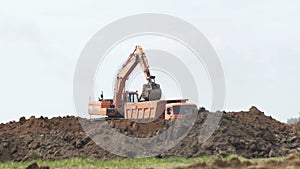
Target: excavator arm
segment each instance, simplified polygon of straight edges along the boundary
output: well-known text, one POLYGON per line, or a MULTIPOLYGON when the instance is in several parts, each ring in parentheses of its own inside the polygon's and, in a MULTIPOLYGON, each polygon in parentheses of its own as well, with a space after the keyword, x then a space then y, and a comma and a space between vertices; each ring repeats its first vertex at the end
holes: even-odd
POLYGON ((144 73, 145 77, 148 81, 148 82, 152 82, 155 78, 155 76, 151 76, 149 68, 148 61, 143 50, 141 46, 136 46, 135 53, 137 56, 139 60, 139 62, 144 73))
POLYGON ((148 83, 143 85, 143 90, 141 96, 142 97, 147 101, 152 100, 159 100, 161 97, 161 92, 160 85, 155 83, 155 76, 152 76, 150 73, 148 62, 145 54, 141 46, 136 46, 135 50, 131 53, 129 57, 125 63, 120 70, 117 76, 117 80, 115 85, 113 102, 116 108, 120 110, 122 110, 124 105, 124 101, 121 101, 122 97, 123 92, 124 94, 125 83, 129 76, 137 65, 138 64, 140 64, 146 79, 147 79, 148 83))

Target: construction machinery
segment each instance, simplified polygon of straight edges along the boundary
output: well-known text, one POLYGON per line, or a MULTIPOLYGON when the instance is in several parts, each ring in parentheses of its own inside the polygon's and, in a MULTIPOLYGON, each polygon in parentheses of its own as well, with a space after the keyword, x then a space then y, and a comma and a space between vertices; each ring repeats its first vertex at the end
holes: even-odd
POLYGON ((100 98, 96 101, 89 101, 88 113, 92 116, 93 115, 100 115, 105 117, 114 118, 137 119, 147 119, 158 118, 163 112, 166 120, 174 118, 178 118, 187 112, 191 112, 197 108, 196 104, 188 103, 187 102, 188 99, 166 100, 160 100, 162 93, 160 85, 155 82, 155 76, 151 75, 150 72, 148 62, 145 54, 141 46, 136 46, 134 50, 118 72, 114 90, 114 95, 113 99, 104 99, 102 92, 100 98), (138 64, 140 64, 141 68, 148 83, 143 85, 142 93, 139 97, 138 91, 125 91, 125 85, 127 80, 129 76, 138 64))

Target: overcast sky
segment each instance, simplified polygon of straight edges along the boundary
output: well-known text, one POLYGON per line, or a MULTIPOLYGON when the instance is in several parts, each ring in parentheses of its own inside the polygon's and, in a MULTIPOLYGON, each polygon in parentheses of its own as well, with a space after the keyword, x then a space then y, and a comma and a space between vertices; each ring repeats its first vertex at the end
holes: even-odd
MULTIPOLYGON (((291 117, 298 117, 300 110, 299 100, 300 96, 300 69, 299 65, 300 61, 300 24, 299 20, 300 12, 300 1, 295 0, 267 1, 262 0, 244 1, 235 1, 231 0, 221 1, 201 1, 197 0, 185 1, 166 0, 162 1, 98 1, 94 0, 78 1, 60 1, 56 0, 48 1, 29 0, 25 1, 2 1, 0 3, 0 102, 0 122, 7 122, 11 120, 17 120, 22 116, 30 117, 31 115, 48 117, 70 115, 76 115, 73 103, 73 77, 76 63, 84 46, 95 33, 105 26, 123 17, 143 13, 159 13, 173 15, 190 23, 199 29, 208 39, 216 51, 223 67, 226 83, 226 101, 223 109, 232 111, 248 110, 252 104, 274 118, 284 122, 291 117)), ((124 61, 133 48, 134 39, 130 39, 125 46, 133 46, 128 49, 123 47, 119 53, 125 52, 124 61)), ((209 107, 210 94, 203 94, 203 101, 199 106, 209 107)), ((144 42, 143 47, 147 49, 152 39, 148 37, 141 40, 141 36, 139 42, 144 42)), ((112 76, 106 85, 112 88, 112 76)), ((159 45, 164 46, 164 42, 159 45)))

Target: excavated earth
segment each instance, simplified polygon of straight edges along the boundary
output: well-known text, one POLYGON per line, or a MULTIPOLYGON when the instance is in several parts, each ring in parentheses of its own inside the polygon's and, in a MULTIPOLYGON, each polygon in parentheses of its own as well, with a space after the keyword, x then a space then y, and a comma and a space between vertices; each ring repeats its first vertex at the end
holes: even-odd
MULTIPOLYGON (((235 112, 223 112, 213 113, 202 109, 198 111, 198 115, 193 125, 185 137, 175 146, 169 150, 157 155, 158 158, 177 157, 198 157, 204 155, 214 155, 224 157, 233 154, 237 154, 246 158, 263 158, 283 156, 300 152, 300 123, 290 126, 275 120, 271 117, 266 115, 255 107, 251 107, 249 111, 235 112), (208 139, 204 141, 199 141, 199 137, 203 128, 206 124, 206 119, 209 115, 221 117, 216 129, 208 139)), ((103 149, 99 146, 88 136, 83 128, 94 126, 104 123, 108 124, 112 128, 117 132, 130 137, 150 138, 159 135, 175 123, 173 122, 165 123, 163 118, 159 118, 154 121, 146 123, 141 123, 128 120, 93 120, 70 116, 64 117, 57 117, 49 119, 45 117, 38 118, 32 117, 28 119, 20 118, 18 122, 12 122, 5 124, 0 124, 0 162, 7 161, 26 161, 34 159, 53 160, 58 159, 78 157, 89 157, 101 159, 110 159, 118 156, 103 149)), ((117 144, 123 144, 118 142, 120 140, 111 140, 117 144)))

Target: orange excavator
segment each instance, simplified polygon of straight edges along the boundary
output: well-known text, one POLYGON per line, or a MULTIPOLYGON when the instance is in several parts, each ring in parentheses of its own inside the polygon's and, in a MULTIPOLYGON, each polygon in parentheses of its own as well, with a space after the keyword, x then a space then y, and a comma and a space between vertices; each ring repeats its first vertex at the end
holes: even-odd
POLYGON ((187 103, 188 99, 168 100, 160 100, 162 93, 160 85, 155 82, 155 76, 151 75, 150 72, 148 62, 145 54, 141 46, 136 46, 133 52, 129 56, 129 57, 117 74, 117 78, 114 90, 114 99, 104 99, 102 93, 98 101, 89 101, 89 107, 88 111, 90 115, 99 115, 112 118, 140 119, 147 119, 156 118, 160 116, 164 111, 166 120, 173 118, 178 118, 183 114, 185 114, 181 112, 191 112, 195 109, 197 109, 196 105, 191 103, 187 103), (129 76, 135 68, 139 63, 143 71, 145 77, 148 83, 143 85, 142 94, 139 96, 137 91, 125 91, 125 83, 129 76))

